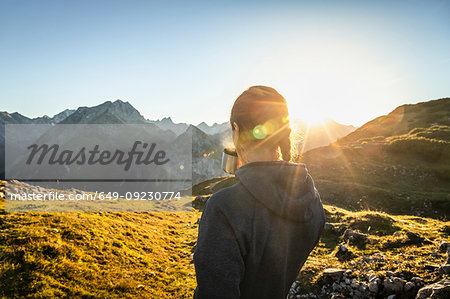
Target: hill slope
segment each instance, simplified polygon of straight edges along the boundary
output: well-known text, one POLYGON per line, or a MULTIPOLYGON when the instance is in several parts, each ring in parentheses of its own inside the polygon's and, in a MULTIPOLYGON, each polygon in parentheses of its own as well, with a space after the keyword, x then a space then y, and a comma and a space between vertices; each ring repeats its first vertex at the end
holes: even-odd
POLYGON ((306 164, 325 202, 354 210, 369 209, 379 210, 391 213, 446 218, 450 212, 450 125, 450 98, 411 105, 400 106, 388 115, 371 121, 330 146, 314 149, 303 154, 298 160, 306 164))
POLYGON ((441 98, 443 99, 433 100, 416 104, 410 104, 399 106, 387 115, 378 117, 373 120, 368 122, 356 130, 338 141, 339 144, 346 144, 357 141, 362 138, 370 138, 378 136, 386 137, 405 134, 415 128, 426 128, 435 125, 443 125, 450 126, 450 98, 441 98))
POLYGON ((174 213, 4 213, 4 198, 0 202, 0 298, 26 297, 41 298, 185 298, 191 297, 195 286, 195 273, 190 257, 197 234, 196 223, 199 212, 174 213))
MULTIPOLYGON (((0 204, 0 298, 25 297, 50 298, 54 297, 109 298, 191 298, 196 284, 192 256, 195 246, 200 212, 156 213, 5 213, 3 197, 0 204)), ((347 210, 325 205, 328 224, 319 244, 312 253, 291 290, 292 296, 312 292, 319 298, 329 298, 334 288, 331 282, 324 280, 324 269, 337 268, 348 270, 346 274, 357 282, 358 288, 364 289, 359 297, 354 294, 354 298, 367 298, 370 275, 374 275, 383 281, 389 276, 401 278, 403 285, 407 282, 433 283, 445 277, 437 268, 447 260, 445 254, 438 251, 442 241, 449 241, 450 223, 427 218, 393 215, 366 211, 354 213, 347 210), (348 238, 347 228, 362 233, 362 243, 348 238), (338 254, 340 245, 345 245, 351 254, 342 257, 338 254), (412 240, 411 233, 418 238, 412 240)), ((226 186, 222 178, 197 185, 196 189, 209 197, 208 188, 219 189, 226 186)), ((404 293, 402 298, 413 298, 420 286, 415 284, 408 293, 404 293)), ((381 299, 393 292, 381 287, 375 294, 381 299)), ((344 289, 341 293, 349 296, 344 289)))

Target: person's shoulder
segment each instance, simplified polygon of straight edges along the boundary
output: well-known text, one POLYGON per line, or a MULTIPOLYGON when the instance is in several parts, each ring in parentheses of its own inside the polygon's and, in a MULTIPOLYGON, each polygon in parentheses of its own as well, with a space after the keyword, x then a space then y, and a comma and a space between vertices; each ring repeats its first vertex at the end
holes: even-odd
POLYGON ((241 182, 237 182, 237 183, 231 186, 222 189, 213 194, 208 200, 208 205, 216 207, 227 210, 228 209, 234 209, 238 206, 243 204, 248 197, 248 191, 244 187, 241 182))
POLYGON ((236 183, 231 186, 223 188, 216 192, 210 197, 209 201, 219 204, 225 201, 229 201, 235 199, 238 194, 242 192, 243 187, 241 182, 237 181, 239 182, 236 183))

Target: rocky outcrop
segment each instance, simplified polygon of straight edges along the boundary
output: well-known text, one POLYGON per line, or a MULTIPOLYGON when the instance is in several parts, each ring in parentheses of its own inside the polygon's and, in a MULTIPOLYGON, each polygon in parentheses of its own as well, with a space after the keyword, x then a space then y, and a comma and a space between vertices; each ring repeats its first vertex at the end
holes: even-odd
POLYGON ((340 261, 347 261, 352 259, 355 258, 355 254, 349 250, 347 246, 342 244, 340 246, 339 244, 337 251, 335 255, 338 259, 340 261))
POLYGON ((365 246, 369 241, 368 235, 360 232, 356 230, 356 231, 349 229, 347 229, 344 233, 343 237, 344 241, 348 241, 350 245, 354 245, 360 247, 360 248, 364 248, 365 246))
POLYGON ((416 299, 437 298, 450 298, 450 279, 444 279, 438 282, 424 287, 420 289, 416 297, 416 299))
POLYGON ((446 249, 448 257, 446 263, 445 263, 440 267, 439 268, 439 273, 446 275, 450 274, 450 246, 448 242, 443 242, 440 247, 441 252, 443 250, 441 249, 446 249))
MULTIPOLYGON (((378 273, 372 272, 365 275, 357 275, 356 272, 350 269, 341 269, 332 268, 325 269, 317 281, 320 292, 318 293, 298 294, 300 291, 300 281, 295 282, 292 287, 288 297, 289 299, 304 298, 387 298, 391 299, 400 298, 414 298, 419 290, 424 289, 424 281, 418 277, 414 277, 407 279, 403 274, 389 271, 382 273, 378 273)), ((424 292, 429 293, 428 289, 424 292)), ((438 287, 432 287, 437 289, 438 287)))

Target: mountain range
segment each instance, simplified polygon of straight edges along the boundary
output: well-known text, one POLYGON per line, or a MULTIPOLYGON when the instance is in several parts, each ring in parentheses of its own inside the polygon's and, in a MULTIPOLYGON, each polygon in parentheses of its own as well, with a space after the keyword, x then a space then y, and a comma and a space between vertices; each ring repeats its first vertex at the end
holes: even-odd
MULTIPOLYGON (((193 178, 195 182, 224 174, 219 166, 223 147, 232 147, 230 124, 227 122, 210 125, 202 122, 196 126, 185 123, 175 123, 169 116, 159 120, 145 119, 143 115, 128 102, 117 100, 115 101, 107 101, 99 105, 91 107, 80 107, 75 110, 67 109, 51 117, 45 116, 34 118, 29 118, 18 113, 0 112, 0 144, 4 145, 5 140, 3 125, 8 124, 133 124, 145 124, 154 125, 154 130, 159 130, 171 139, 184 134, 192 134, 193 146, 193 178)), ((293 147, 300 149, 299 152, 303 152, 312 148, 329 144, 355 130, 355 127, 345 125, 329 120, 325 124, 310 126, 299 120, 293 120, 293 128, 297 137, 293 147)), ((4 177, 4 146, 0 146, 0 177, 4 177)))

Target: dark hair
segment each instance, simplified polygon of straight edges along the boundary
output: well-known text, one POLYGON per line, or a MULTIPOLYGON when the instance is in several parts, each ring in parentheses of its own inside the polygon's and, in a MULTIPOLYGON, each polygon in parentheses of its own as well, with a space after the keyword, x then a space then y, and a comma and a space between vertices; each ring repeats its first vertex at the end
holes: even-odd
POLYGON ((235 101, 231 111, 230 120, 233 131, 234 129, 233 122, 237 123, 240 129, 239 140, 240 143, 252 143, 256 145, 272 146, 276 150, 280 149, 283 161, 290 161, 291 157, 291 149, 289 115, 288 110, 287 103, 283 96, 274 89, 266 86, 252 86, 243 92, 235 101))

